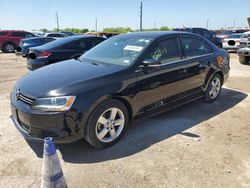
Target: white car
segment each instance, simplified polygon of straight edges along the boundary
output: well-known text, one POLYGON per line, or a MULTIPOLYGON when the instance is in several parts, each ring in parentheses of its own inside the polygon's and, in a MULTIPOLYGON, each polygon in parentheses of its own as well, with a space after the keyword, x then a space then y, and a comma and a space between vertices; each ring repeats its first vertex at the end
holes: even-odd
POLYGON ((55 33, 47 33, 43 36, 46 37, 51 37, 57 39, 68 37, 69 36, 63 33, 53 32, 55 33))
POLYGON ((240 34, 232 34, 230 37, 223 39, 222 44, 222 48, 226 49, 227 50, 237 50, 239 47, 241 39, 242 33, 238 33, 240 34))

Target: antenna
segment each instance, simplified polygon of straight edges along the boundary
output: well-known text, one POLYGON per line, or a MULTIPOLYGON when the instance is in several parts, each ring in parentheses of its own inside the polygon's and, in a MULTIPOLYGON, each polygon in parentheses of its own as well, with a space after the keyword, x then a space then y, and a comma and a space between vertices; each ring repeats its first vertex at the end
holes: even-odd
POLYGON ((140 11, 140 31, 142 31, 142 2, 141 0, 140 11))

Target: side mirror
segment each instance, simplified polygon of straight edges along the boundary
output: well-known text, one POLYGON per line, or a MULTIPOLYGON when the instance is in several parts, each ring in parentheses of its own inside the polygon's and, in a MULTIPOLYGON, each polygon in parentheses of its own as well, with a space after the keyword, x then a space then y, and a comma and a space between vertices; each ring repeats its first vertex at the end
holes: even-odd
POLYGON ((143 61, 141 65, 143 67, 160 67, 161 65, 161 61, 154 59, 147 59, 143 61))
POLYGON ((77 60, 81 55, 77 54, 79 55, 76 55, 72 56, 72 60, 73 59, 77 60))

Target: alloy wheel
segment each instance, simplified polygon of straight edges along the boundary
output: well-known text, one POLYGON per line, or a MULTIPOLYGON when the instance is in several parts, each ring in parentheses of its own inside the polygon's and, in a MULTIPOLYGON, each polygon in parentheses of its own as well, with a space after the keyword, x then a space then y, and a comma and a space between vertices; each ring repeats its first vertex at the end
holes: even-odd
POLYGON ((116 108, 110 108, 101 114, 97 121, 96 126, 96 135, 99 141, 107 143, 107 142, 111 142, 115 140, 121 133, 124 127, 125 122, 125 118, 123 113, 120 109, 116 108))
POLYGON ((212 80, 209 92, 209 95, 211 99, 215 99, 218 95, 220 91, 221 86, 221 82, 219 78, 217 77, 216 77, 212 80))

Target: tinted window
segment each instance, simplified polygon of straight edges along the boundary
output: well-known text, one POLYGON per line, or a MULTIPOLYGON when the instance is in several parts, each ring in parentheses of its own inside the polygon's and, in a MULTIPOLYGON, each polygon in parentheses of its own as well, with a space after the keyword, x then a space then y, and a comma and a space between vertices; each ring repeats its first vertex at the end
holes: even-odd
POLYGON ((41 38, 40 41, 43 42, 50 42, 56 40, 53 38, 41 38))
POLYGON ((182 39, 182 43, 185 54, 187 58, 197 56, 204 55, 206 54, 211 53, 211 49, 209 45, 204 41, 200 39, 188 37, 183 37, 182 39))
POLYGON ((49 34, 46 36, 53 37, 65 37, 65 35, 57 34, 49 34))
POLYGON ((25 37, 25 34, 27 33, 19 32, 14 32, 13 31, 12 36, 21 37, 25 37))
POLYGON ((206 38, 212 38, 212 34, 208 31, 207 30, 203 30, 203 36, 206 38))
POLYGON ((104 41, 106 39, 98 38, 93 38, 88 40, 89 45, 89 49, 93 48, 95 46, 100 43, 104 41))
POLYGON ((153 59, 160 60, 162 64, 165 64, 171 62, 176 61, 181 59, 179 46, 176 38, 171 38, 173 39, 168 39, 161 42, 149 53, 149 56, 145 59, 153 59))
POLYGON ((0 36, 5 36, 7 33, 8 32, 0 32, 0 36))
POLYGON ((68 43, 61 47, 64 49, 70 49, 79 50, 83 51, 88 49, 88 47, 85 40, 81 39, 83 40, 79 40, 68 43))

